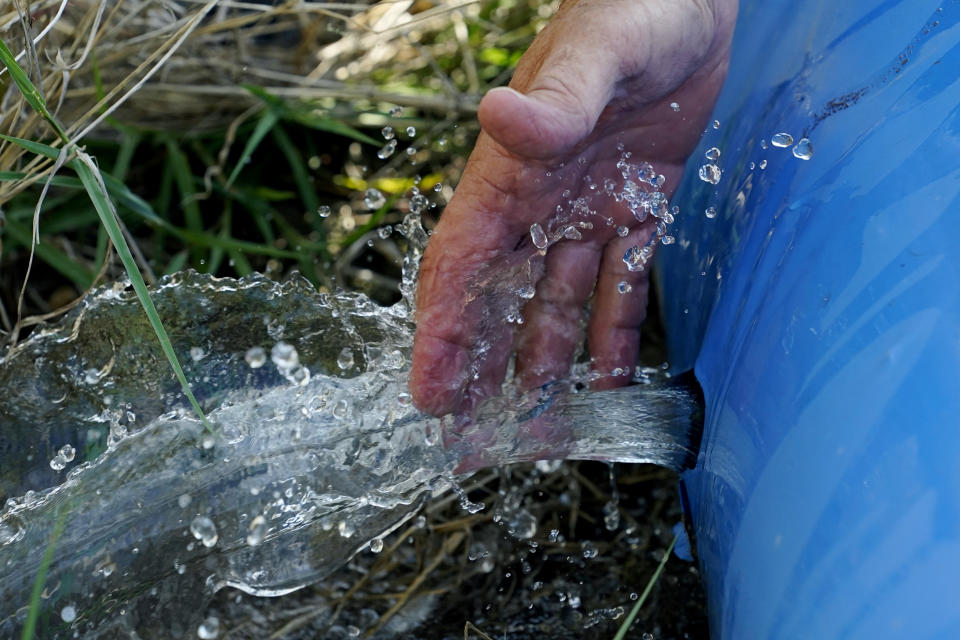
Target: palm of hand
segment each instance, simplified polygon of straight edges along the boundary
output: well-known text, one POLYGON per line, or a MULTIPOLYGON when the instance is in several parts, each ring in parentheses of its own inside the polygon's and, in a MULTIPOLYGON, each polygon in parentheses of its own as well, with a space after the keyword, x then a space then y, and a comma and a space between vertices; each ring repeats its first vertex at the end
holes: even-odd
MULTIPOLYGON (((603 193, 605 180, 624 182, 617 164, 626 150, 632 163, 650 162, 667 183, 659 189, 669 198, 679 180, 687 156, 698 141, 725 76, 733 16, 723 0, 704 14, 701 3, 689 3, 586 0, 564 7, 523 58, 509 89, 494 89, 482 101, 479 116, 484 129, 424 257, 418 291, 418 314, 411 387, 417 405, 434 413, 469 409, 476 400, 497 392, 513 347, 513 328, 497 310, 504 301, 482 282, 498 278, 510 285, 507 271, 527 271, 536 284, 536 296, 524 306, 517 342, 517 374, 527 387, 565 375, 580 341, 584 304, 592 301, 588 335, 594 370, 606 374, 617 368, 633 368, 647 297, 647 271, 630 271, 622 259, 627 248, 645 244, 655 228, 652 218, 640 223, 624 204, 603 193), (530 232, 534 224, 551 236, 551 245, 538 252, 530 232), (589 209, 557 223, 579 198, 589 209), (630 47, 636 40, 656 43, 641 50, 630 47), (598 49, 597 42, 621 44, 598 49)), ((630 378, 606 376, 594 384, 600 387, 617 386, 630 378)))

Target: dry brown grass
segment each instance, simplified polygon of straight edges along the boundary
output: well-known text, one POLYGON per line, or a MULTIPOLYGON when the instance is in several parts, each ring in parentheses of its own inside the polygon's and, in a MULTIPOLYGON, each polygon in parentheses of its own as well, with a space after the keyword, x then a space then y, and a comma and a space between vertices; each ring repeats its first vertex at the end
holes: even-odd
MULTIPOLYGON (((70 0, 11 1, 0 8, 0 36, 19 58, 75 142, 96 131, 104 136, 103 121, 149 130, 196 131, 221 129, 259 102, 242 85, 256 85, 277 96, 327 109, 340 102, 385 103, 414 106, 458 118, 472 114, 485 87, 477 72, 477 62, 468 37, 468 24, 476 24, 484 2, 477 0, 396 0, 344 2, 303 2, 291 0, 273 5, 233 0, 70 0), (461 61, 460 81, 454 81, 437 63, 438 57, 454 55, 461 61), (434 77, 422 87, 390 80, 424 68, 434 77), (455 35, 437 42, 436 33, 451 32, 455 35)), ((28 139, 51 139, 45 124, 27 105, 4 71, 0 72, 0 131, 28 139)), ((50 162, 34 158, 25 163, 23 149, 0 142, 0 171, 16 169, 30 173, 28 180, 0 182, 0 204, 48 174, 50 162)), ((492 42, 503 33, 497 26, 485 21, 482 26, 492 42)), ((340 113, 345 120, 356 114, 340 113)))

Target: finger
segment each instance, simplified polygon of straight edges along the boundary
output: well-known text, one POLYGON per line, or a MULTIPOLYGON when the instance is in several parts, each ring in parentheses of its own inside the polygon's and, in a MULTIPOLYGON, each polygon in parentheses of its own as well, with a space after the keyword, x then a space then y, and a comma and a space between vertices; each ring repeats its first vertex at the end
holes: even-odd
POLYGON ((538 284, 536 296, 523 310, 524 322, 518 336, 517 375, 523 388, 531 388, 564 377, 569 373, 574 353, 582 341, 584 306, 592 294, 602 256, 602 244, 583 241, 564 241, 552 247, 546 258, 545 274, 538 284))
MULTIPOLYGON (((592 131, 598 119, 614 94, 621 68, 619 52, 614 47, 597 47, 595 34, 585 24, 565 34, 562 38, 541 37, 523 58, 510 87, 495 88, 487 93, 479 107, 478 118, 484 130, 511 152, 530 158, 548 158, 568 151, 592 131)), ((563 22, 570 22, 565 15, 549 25, 558 32, 564 29, 563 22)), ((586 17, 595 20, 598 16, 594 12, 586 17)))
MULTIPOLYGON (((491 321, 484 291, 485 281, 496 281, 498 269, 505 273, 516 266, 511 263, 518 240, 529 231, 529 222, 514 212, 520 198, 531 197, 531 190, 536 183, 529 175, 543 170, 509 156, 486 136, 482 136, 469 160, 463 179, 429 242, 422 262, 417 291, 417 324, 410 381, 411 393, 416 406, 437 416, 456 409, 472 376, 468 369, 481 354, 483 341, 497 341, 502 323, 491 321)), ((499 360, 483 372, 493 376, 500 367, 499 360)))
POLYGON ((592 314, 588 334, 592 366, 594 370, 604 376, 591 385, 595 388, 603 389, 621 386, 629 382, 632 371, 636 364, 640 338, 640 328, 645 318, 649 286, 648 269, 631 272, 623 260, 624 253, 633 246, 643 247, 655 231, 650 223, 633 228, 626 237, 613 239, 604 250, 593 299, 592 314), (617 369, 624 371, 623 375, 615 376, 610 374, 617 369))

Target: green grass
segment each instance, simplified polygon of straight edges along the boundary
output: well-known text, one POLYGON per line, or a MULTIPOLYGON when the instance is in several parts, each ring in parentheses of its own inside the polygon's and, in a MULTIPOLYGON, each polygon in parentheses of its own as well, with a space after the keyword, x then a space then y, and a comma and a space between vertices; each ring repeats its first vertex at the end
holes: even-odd
POLYGON ((664 554, 659 564, 647 584, 644 590, 619 628, 613 640, 623 640, 628 632, 640 610, 657 582, 665 566, 671 555, 678 538, 674 537, 664 554))
MULTIPOLYGON (((88 154, 72 145, 64 129, 48 109, 43 97, 17 62, 8 47, 0 39, 0 60, 7 68, 13 80, 31 107, 47 121, 64 147, 59 150, 44 144, 0 134, 4 140, 21 146, 33 153, 44 156, 74 170, 92 202, 101 222, 116 250, 162 348, 186 396, 206 429, 213 430, 191 390, 171 342, 149 295, 146 284, 129 247, 104 179, 94 161, 88 154)), ((42 199, 37 204, 37 218, 42 206, 42 199)))
POLYGON ((28 605, 28 612, 21 635, 21 640, 32 640, 35 634, 41 606, 40 602, 49 569, 52 562, 57 543, 65 528, 69 510, 65 505, 61 505, 58 511, 57 517, 34 581, 28 605))

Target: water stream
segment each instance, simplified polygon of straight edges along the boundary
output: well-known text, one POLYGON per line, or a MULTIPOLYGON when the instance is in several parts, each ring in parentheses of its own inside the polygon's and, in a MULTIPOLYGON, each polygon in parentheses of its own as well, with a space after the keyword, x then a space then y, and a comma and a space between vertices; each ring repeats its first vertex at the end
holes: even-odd
POLYGON ((426 239, 417 217, 409 215, 402 230, 409 242, 402 301, 385 309, 356 293, 321 294, 303 279, 279 283, 258 276, 233 281, 187 272, 163 279, 151 295, 216 433, 206 433, 180 393, 133 292, 122 283, 98 290, 57 324, 40 330, 0 359, 0 387, 6 391, 0 407, 0 535, 0 637, 15 637, 26 622, 37 576, 47 570, 39 600, 39 628, 43 637, 112 637, 135 632, 141 638, 193 635, 206 602, 224 585, 259 595, 281 595, 323 578, 358 551, 410 518, 426 499, 455 485, 457 475, 485 466, 524 460, 569 458, 653 462, 677 469, 690 464, 696 449, 699 402, 694 391, 681 383, 659 380, 613 392, 582 392, 570 381, 525 394, 511 393, 487 402, 467 428, 451 438, 441 419, 427 417, 412 407, 406 385, 413 334, 411 298, 419 256, 426 239))

